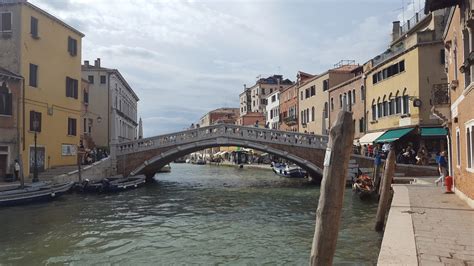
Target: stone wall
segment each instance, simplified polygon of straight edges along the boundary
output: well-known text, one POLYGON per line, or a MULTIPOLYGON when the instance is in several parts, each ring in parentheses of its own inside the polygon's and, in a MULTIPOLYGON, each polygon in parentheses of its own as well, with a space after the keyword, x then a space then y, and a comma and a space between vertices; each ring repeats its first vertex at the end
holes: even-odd
MULTIPOLYGON (((88 179, 91 180, 98 180, 107 177, 109 177, 115 174, 112 169, 111 164, 112 160, 109 157, 94 163, 90 165, 83 167, 81 172, 82 180, 88 179)), ((75 182, 79 180, 78 170, 76 170, 71 172, 57 176, 53 178, 53 182, 56 183, 69 182, 73 181, 75 182)))
MULTIPOLYGON (((407 177, 433 176, 439 176, 438 170, 436 166, 424 166, 404 164, 396 164, 396 170, 395 170, 397 174, 402 174, 407 177)), ((374 158, 358 155, 351 155, 351 159, 356 160, 357 164, 362 168, 372 168, 374 165, 374 158)), ((382 160, 383 163, 386 160, 382 160)))

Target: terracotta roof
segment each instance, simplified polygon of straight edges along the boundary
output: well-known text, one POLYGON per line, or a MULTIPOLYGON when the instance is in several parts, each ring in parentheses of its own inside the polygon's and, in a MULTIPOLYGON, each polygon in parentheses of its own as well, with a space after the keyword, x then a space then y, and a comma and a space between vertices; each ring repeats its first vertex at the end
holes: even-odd
POLYGON ((19 79, 23 79, 23 77, 8 70, 2 67, 0 67, 0 76, 5 76, 10 78, 19 79))

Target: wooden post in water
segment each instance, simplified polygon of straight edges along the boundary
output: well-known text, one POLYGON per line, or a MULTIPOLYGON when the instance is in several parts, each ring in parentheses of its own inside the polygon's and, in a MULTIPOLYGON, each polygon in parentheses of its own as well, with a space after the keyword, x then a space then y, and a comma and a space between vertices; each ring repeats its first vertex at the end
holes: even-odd
POLYGON ((391 149, 385 162, 385 167, 383 175, 383 179, 381 180, 380 197, 377 211, 376 218, 375 230, 379 232, 383 230, 385 221, 386 214, 389 208, 390 191, 392 178, 393 178, 395 169, 395 150, 391 149))
POLYGON ((352 150, 354 133, 354 124, 352 118, 352 113, 345 111, 341 111, 338 115, 337 121, 330 130, 330 135, 324 163, 323 177, 321 185, 320 196, 316 216, 316 221, 315 232, 313 240, 310 261, 310 265, 332 265, 333 257, 335 252, 341 215, 347 175, 348 169, 348 164, 352 150))

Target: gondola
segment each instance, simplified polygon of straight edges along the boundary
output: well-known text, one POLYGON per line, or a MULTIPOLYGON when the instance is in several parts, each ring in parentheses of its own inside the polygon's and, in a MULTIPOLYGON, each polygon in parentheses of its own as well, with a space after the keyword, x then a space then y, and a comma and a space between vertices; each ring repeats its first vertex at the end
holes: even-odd
POLYGON ((29 203, 33 203, 55 199, 69 191, 74 184, 74 182, 63 183, 59 184, 52 184, 44 182, 39 183, 33 183, 22 188, 18 188, 0 191, 0 206, 8 206, 25 204, 29 203))
POLYGON ((355 181, 353 184, 352 188, 354 193, 362 200, 369 200, 375 197, 376 192, 375 192, 372 179, 369 176, 365 175, 360 175, 355 181))
POLYGON ((119 176, 115 176, 95 181, 86 180, 76 185, 75 190, 79 192, 94 193, 102 193, 117 192, 136 188, 142 185, 146 182, 146 177, 143 175, 124 177, 121 175, 117 175, 119 176))

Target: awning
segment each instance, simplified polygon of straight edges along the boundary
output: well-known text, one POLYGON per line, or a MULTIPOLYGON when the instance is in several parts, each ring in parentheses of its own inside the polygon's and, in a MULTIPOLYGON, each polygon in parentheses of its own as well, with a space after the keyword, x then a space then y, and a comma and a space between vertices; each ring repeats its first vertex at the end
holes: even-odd
POLYGON ((447 131, 445 128, 439 127, 428 127, 426 128, 421 128, 421 136, 424 137, 442 137, 447 135, 447 131))
POLYGON ((402 129, 389 130, 385 133, 374 141, 377 143, 381 143, 392 142, 397 140, 409 133, 415 128, 404 128, 402 129))
MULTIPOLYGON (((367 144, 371 144, 379 137, 385 133, 385 131, 382 131, 378 132, 374 132, 365 134, 364 136, 359 139, 360 144, 362 145, 367 144)), ((354 144, 356 144, 358 142, 355 140, 354 144)))

